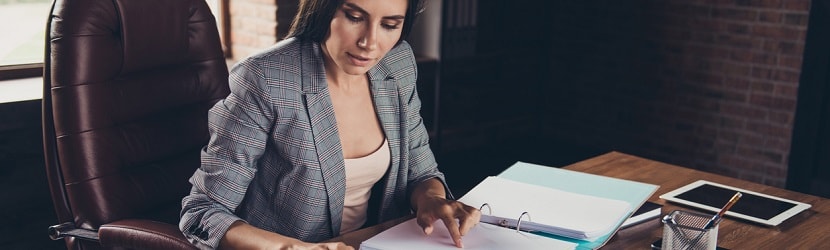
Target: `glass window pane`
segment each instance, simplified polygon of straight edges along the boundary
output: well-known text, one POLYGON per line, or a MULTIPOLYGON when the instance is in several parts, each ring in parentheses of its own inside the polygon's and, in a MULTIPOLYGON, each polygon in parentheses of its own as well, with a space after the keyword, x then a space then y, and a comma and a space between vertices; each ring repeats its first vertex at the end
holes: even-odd
MULTIPOLYGON (((221 0, 206 0, 206 2, 211 10, 212 14, 217 18, 217 22, 220 16, 220 11, 219 1, 221 0)), ((218 21, 217 24, 219 24, 218 21)))
MULTIPOLYGON (((211 10, 211 11, 214 16, 216 20, 217 29, 218 29, 220 37, 224 43, 225 38, 224 37, 224 29, 222 21, 222 14, 224 6, 222 6, 220 1, 223 1, 221 0, 206 0, 206 2, 211 10)), ((226 46, 226 44, 223 44, 223 46, 226 46)))
POLYGON ((43 62, 44 52, 44 43, 46 23, 51 5, 51 0, 0 0, 0 34, 4 34, 0 41, 0 66, 35 63, 39 63, 43 62))

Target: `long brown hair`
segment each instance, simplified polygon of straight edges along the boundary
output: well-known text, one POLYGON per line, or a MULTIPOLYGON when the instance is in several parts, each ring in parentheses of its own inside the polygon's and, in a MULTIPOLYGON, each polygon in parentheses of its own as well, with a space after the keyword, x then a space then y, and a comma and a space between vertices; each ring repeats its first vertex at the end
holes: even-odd
MULTIPOLYGON (((329 31, 331 21, 338 7, 342 5, 345 0, 301 0, 298 11, 292 22, 290 31, 286 37, 296 37, 300 39, 309 39, 316 42, 321 43, 329 31)), ((409 34, 415 21, 416 16, 423 11, 422 7, 421 0, 407 0, 408 4, 401 35, 398 43, 404 40, 409 34)))

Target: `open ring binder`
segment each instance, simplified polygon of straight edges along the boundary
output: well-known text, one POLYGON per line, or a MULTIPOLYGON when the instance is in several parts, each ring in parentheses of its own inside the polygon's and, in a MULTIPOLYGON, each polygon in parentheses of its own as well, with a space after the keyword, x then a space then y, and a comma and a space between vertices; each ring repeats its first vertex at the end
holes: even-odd
MULTIPOLYGON (((518 217, 515 228, 517 232, 521 232, 521 225, 522 219, 526 214, 527 216, 527 221, 531 221, 532 220, 529 212, 525 211, 518 217)), ((502 219, 498 221, 497 225, 507 228, 511 228, 509 221, 506 219, 502 219)), ((488 208, 487 215, 492 215, 492 211, 491 207, 488 203, 484 203, 480 206, 479 210, 483 210, 486 206, 487 210, 488 208)), ((533 231, 531 230, 527 230, 528 232, 533 231)))
POLYGON ((650 184, 583 173, 554 167, 518 162, 497 176, 488 176, 459 199, 460 202, 482 209, 480 222, 525 232, 533 232, 542 235, 577 243, 587 249, 595 249, 605 244, 636 208, 646 200, 657 190, 658 186, 650 184), (485 202, 489 210, 483 210, 485 202), (625 190, 625 192, 616 192, 616 190, 625 190))
POLYGON ((555 189, 523 183, 497 177, 488 177, 459 200, 465 203, 478 207, 482 210, 480 222, 491 224, 512 229, 518 229, 523 232, 543 232, 580 240, 592 240, 599 236, 606 235, 617 228, 630 213, 633 208, 628 202, 567 192, 555 189), (531 213, 533 221, 528 220, 531 213))
MULTIPOLYGON (((522 219, 526 214, 529 222, 531 219, 530 214, 526 211, 521 214, 517 220, 517 224, 515 228, 517 232, 520 232, 520 228, 522 219)), ((484 203, 480 206, 479 210, 483 210, 484 207, 488 208, 487 215, 492 215, 492 212, 491 207, 488 203, 484 203)), ((503 219, 499 221, 498 225, 506 228, 510 228, 509 223, 506 219, 503 219)))
POLYGON ((492 212, 491 208, 488 203, 484 203, 480 206, 479 210, 484 210, 482 209, 486 206, 488 210, 487 216, 488 215, 492 215, 492 212))
MULTIPOLYGON (((528 221, 531 221, 531 217, 529 212, 525 211, 518 217, 517 221, 516 228, 515 228, 517 232, 520 232, 522 218, 526 215, 527 215, 528 221)), ((487 215, 491 215, 492 211, 490 206, 488 203, 484 203, 480 206, 479 210, 483 210, 484 207, 487 207, 488 210, 487 215)), ((499 226, 505 227, 509 228, 510 227, 507 220, 504 219, 499 222, 499 226)))
POLYGON ((526 214, 529 222, 530 220, 531 222, 531 217, 529 213, 525 211, 519 217, 517 221, 516 230, 518 233, 520 230, 522 219, 526 214))

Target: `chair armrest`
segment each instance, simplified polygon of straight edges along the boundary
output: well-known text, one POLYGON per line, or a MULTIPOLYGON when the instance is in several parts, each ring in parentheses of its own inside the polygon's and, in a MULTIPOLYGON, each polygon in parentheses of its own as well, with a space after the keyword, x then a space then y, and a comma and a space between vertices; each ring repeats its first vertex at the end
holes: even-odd
POLYGON ((98 233, 101 245, 105 247, 114 247, 136 249, 198 249, 188 241, 181 231, 174 225, 156 221, 136 219, 127 219, 110 223, 103 225, 99 228, 98 233))

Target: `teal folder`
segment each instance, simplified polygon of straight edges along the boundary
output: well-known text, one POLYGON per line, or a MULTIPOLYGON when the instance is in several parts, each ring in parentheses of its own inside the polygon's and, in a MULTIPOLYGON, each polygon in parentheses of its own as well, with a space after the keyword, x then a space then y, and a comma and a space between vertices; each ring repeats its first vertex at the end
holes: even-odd
MULTIPOLYGON (((629 215, 645 202, 657 189, 657 185, 592 174, 552 167, 522 162, 518 162, 513 165, 498 175, 499 177, 530 184, 548 187, 570 192, 624 201, 631 204, 629 215)), ((613 231, 592 241, 585 241, 542 233, 537 234, 562 240, 578 243, 577 249, 596 249, 604 245, 617 231, 613 231)), ((625 221, 626 217, 618 222, 617 229, 625 221)))

